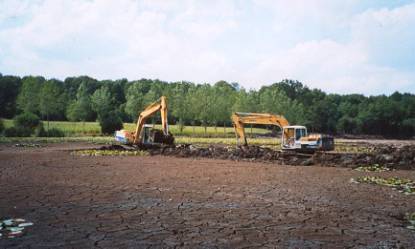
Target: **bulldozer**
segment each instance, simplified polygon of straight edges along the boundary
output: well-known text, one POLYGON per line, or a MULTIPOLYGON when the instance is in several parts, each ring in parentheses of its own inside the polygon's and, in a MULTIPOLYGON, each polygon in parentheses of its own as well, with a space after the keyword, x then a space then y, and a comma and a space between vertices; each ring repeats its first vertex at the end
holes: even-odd
POLYGON ((280 127, 282 131, 281 142, 281 149, 284 151, 291 151, 311 153, 318 151, 330 151, 334 150, 334 139, 331 135, 317 134, 308 134, 306 126, 294 125, 290 125, 288 121, 284 116, 267 113, 250 113, 236 112, 232 114, 232 120, 234 127, 236 136, 238 141, 238 145, 248 146, 244 128, 245 124, 255 124, 274 125, 280 127))
POLYGON ((136 126, 135 132, 130 132, 126 130, 120 130, 115 132, 115 140, 121 143, 128 145, 161 145, 159 144, 174 145, 174 137, 169 131, 167 116, 168 111, 167 104, 167 99, 164 95, 160 99, 147 106, 139 115, 136 126), (161 114, 162 130, 154 129, 152 125, 145 124, 148 118, 149 118, 157 112, 158 112, 159 110, 161 114))

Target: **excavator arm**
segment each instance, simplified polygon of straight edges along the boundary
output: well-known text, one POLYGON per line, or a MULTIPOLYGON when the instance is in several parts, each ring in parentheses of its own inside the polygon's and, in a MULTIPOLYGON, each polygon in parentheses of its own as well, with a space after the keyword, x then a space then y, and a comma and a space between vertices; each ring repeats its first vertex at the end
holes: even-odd
POLYGON ((136 126, 135 132, 131 132, 124 130, 116 131, 115 136, 116 141, 127 144, 132 144, 136 145, 144 143, 149 144, 153 143, 174 144, 174 137, 169 133, 167 117, 168 110, 167 109, 167 100, 165 96, 162 96, 160 99, 146 107, 139 115, 136 126), (155 130, 157 129, 147 130, 145 124, 147 119, 159 111, 161 112, 162 130, 155 130))
POLYGON ((141 141, 140 135, 146 120, 159 110, 161 113, 162 128, 163 134, 167 136, 169 135, 167 117, 167 101, 165 96, 162 96, 158 101, 154 102, 148 106, 146 108, 143 112, 141 112, 138 118, 136 128, 135 130, 133 143, 136 144, 140 141, 141 141))
POLYGON ((247 145, 247 140, 245 135, 244 124, 257 124, 274 125, 278 126, 282 129, 284 126, 288 126, 289 124, 288 120, 284 116, 271 114, 267 113, 248 113, 236 112, 232 114, 232 119, 238 141, 242 140, 244 145, 247 145))

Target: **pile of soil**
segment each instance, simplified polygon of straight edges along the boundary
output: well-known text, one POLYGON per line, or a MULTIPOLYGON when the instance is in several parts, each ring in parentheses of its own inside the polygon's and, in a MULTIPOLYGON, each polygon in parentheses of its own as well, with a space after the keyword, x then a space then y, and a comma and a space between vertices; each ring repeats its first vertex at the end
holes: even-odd
MULTIPOLYGON (((142 146, 138 149, 147 151, 152 155, 161 155, 181 157, 209 158, 250 161, 269 162, 286 165, 316 165, 336 167, 344 167, 355 168, 364 165, 368 165, 379 164, 387 166, 392 169, 415 169, 415 145, 408 145, 400 147, 379 145, 375 147, 368 152, 361 153, 357 152, 353 153, 319 152, 312 154, 306 154, 276 150, 267 147, 255 146, 223 146, 213 145, 206 147, 201 147, 190 144, 181 144, 174 146, 142 146)), ((134 148, 128 148, 118 145, 102 146, 100 149, 109 150, 131 150, 134 148)))

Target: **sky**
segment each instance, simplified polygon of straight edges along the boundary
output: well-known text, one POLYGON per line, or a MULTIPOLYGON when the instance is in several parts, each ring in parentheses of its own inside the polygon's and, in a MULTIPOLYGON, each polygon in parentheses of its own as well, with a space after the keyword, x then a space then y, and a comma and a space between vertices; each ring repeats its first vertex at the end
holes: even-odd
POLYGON ((197 1, 185 0, 39 0, 0 0, 0 72, 4 75, 40 75, 50 78, 64 79, 69 76, 87 75, 99 79, 114 79, 127 78, 131 80, 146 78, 168 81, 191 81, 197 83, 212 83, 222 80, 238 83, 247 89, 255 89, 286 79, 298 80, 312 88, 318 88, 331 93, 391 94, 395 91, 415 93, 415 1, 392 0, 239 0, 201 0, 197 1))

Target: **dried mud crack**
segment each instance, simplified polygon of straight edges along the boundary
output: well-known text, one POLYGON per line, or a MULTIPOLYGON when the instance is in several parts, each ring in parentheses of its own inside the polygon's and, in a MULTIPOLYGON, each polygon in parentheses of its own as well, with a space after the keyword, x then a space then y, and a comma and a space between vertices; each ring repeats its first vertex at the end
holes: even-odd
MULTIPOLYGON (((67 143, 25 149, 1 145, 0 158, 0 215, 11 217, 22 217, 36 224, 22 237, 11 239, 0 238, 0 248, 276 248, 412 248, 415 243, 415 232, 407 227, 412 224, 407 215, 414 212, 415 196, 406 196, 390 188, 367 184, 352 184, 349 180, 369 173, 344 168, 326 167, 288 167, 275 163, 262 163, 259 159, 251 161, 249 157, 219 159, 206 153, 220 153, 204 148, 205 156, 190 157, 185 153, 195 153, 192 148, 180 149, 185 155, 164 156, 177 148, 148 150, 153 156, 75 156, 70 152, 91 148, 90 144, 67 143)), ((385 178, 395 176, 415 180, 415 171, 398 170, 372 173, 385 178)), ((262 153, 264 159, 268 149, 258 149, 257 153, 262 153)), ((265 162, 278 162, 280 157, 265 162)), ((227 156, 241 152, 228 152, 227 156)))

